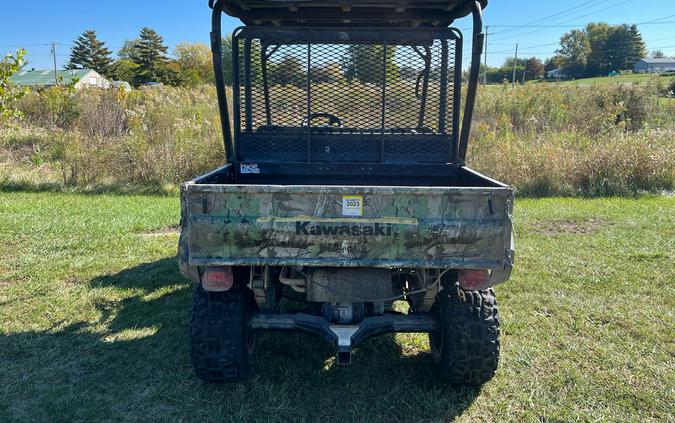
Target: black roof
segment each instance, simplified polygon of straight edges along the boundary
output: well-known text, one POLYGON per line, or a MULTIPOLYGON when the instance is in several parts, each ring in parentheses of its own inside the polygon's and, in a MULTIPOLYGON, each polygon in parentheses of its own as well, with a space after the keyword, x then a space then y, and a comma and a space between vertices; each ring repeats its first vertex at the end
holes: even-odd
MULTIPOLYGON (((239 19, 247 25, 255 26, 260 25, 292 26, 313 25, 351 25, 362 26, 447 27, 456 19, 466 16, 471 13, 472 0, 323 0, 223 0, 225 13, 239 19)), ((489 0, 479 0, 484 9, 489 0)))

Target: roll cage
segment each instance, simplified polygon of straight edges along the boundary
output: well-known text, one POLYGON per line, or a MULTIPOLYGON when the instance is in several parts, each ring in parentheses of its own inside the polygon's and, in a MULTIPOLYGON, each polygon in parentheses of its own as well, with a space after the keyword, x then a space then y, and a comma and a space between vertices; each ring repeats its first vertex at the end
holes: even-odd
POLYGON ((487 1, 456 0, 395 3, 398 8, 386 9, 392 2, 373 0, 346 9, 344 5, 356 2, 341 2, 331 9, 331 2, 210 0, 213 11, 211 40, 217 89, 227 161, 231 163, 266 162, 290 165, 294 163, 320 167, 324 163, 367 164, 396 164, 420 167, 443 164, 464 166, 476 93, 484 36, 482 32, 482 10, 487 1), (239 18, 248 26, 239 28, 233 33, 233 112, 230 120, 223 73, 221 17, 224 12, 239 18), (460 127, 460 114, 463 36, 459 30, 445 27, 455 19, 469 13, 473 15, 473 50, 463 119, 460 127))

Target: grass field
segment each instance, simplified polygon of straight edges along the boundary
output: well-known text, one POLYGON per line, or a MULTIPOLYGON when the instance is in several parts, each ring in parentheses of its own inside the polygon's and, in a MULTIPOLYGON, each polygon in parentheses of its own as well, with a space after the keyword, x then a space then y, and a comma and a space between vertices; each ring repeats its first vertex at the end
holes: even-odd
POLYGON ((643 197, 635 199, 530 199, 517 201, 517 268, 511 282, 497 288, 502 324, 502 359, 497 376, 481 390, 445 387, 434 378, 426 337, 414 335, 384 336, 359 347, 352 367, 338 368, 334 364, 331 348, 318 339, 299 334, 266 334, 259 339, 257 369, 252 381, 242 385, 207 386, 192 375, 188 358, 187 324, 193 288, 177 272, 174 256, 177 240, 178 198, 165 197, 0 193, 0 411, 0 421, 300 421, 445 421, 456 417, 460 421, 675 421, 675 316, 675 197, 643 197))
POLYGON ((624 75, 609 76, 589 78, 585 78, 559 82, 563 85, 603 85, 619 83, 627 84, 642 83, 647 83, 651 81, 655 81, 662 77, 665 81, 670 77, 666 76, 660 77, 653 74, 622 74, 624 75))

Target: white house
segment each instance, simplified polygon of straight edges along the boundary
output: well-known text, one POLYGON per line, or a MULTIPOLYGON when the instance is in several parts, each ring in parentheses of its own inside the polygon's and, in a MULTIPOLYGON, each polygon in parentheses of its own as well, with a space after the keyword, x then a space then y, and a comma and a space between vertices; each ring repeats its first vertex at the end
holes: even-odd
POLYGON ((569 76, 563 73, 562 69, 560 68, 546 72, 546 78, 549 79, 565 79, 569 78, 569 76))

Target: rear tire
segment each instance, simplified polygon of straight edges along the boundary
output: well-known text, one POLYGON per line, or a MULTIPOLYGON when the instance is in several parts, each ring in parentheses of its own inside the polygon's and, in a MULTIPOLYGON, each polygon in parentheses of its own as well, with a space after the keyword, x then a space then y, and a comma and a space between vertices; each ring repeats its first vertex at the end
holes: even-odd
POLYGON ((252 367, 251 362, 254 340, 254 335, 248 326, 248 317, 252 307, 252 299, 250 291, 245 288, 232 292, 207 292, 199 285, 195 291, 190 326, 191 358, 193 369, 197 376, 207 382, 214 383, 237 382, 244 381, 250 376, 252 367))
POLYGON ((438 330, 429 334, 432 355, 440 378, 447 383, 478 386, 488 382, 494 375, 498 365, 500 348, 499 335, 499 318, 495 295, 492 289, 481 291, 465 291, 457 284, 442 289, 432 309, 437 318, 438 330))

